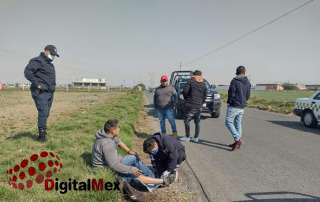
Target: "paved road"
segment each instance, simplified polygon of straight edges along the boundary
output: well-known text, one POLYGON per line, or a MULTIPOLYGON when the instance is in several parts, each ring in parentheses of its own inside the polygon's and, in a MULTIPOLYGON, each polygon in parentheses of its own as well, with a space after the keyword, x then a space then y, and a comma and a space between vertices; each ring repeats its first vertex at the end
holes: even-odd
MULTIPOLYGON (((266 201, 285 201, 275 199, 297 199, 293 201, 320 201, 320 190, 320 129, 307 129, 302 126, 297 118, 270 112, 266 112, 254 109, 247 109, 245 112, 244 123, 244 132, 243 139, 244 143, 241 149, 235 152, 230 152, 226 145, 232 142, 232 139, 224 126, 224 114, 218 119, 206 118, 201 123, 201 133, 200 137, 201 141, 197 144, 193 143, 187 143, 186 146, 188 161, 199 179, 211 201, 252 201, 254 198, 259 199, 266 199, 266 201), (307 195, 315 196, 314 198, 306 196, 307 195)), ((184 134, 184 128, 182 120, 177 121, 180 136, 184 134)), ((225 108, 221 109, 224 113, 225 108)))

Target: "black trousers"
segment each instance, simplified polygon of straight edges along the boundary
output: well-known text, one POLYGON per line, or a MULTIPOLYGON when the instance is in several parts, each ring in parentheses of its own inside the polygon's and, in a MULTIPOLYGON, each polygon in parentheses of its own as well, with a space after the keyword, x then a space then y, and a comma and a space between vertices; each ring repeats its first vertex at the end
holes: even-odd
POLYGON ((31 91, 33 100, 34 100, 38 113, 38 128, 41 129, 46 129, 47 125, 47 120, 49 116, 51 107, 52 105, 54 94, 53 92, 42 91, 37 89, 31 91))
POLYGON ((184 120, 185 128, 186 137, 190 137, 190 124, 191 120, 194 120, 195 126, 195 136, 193 137, 197 138, 199 137, 200 129, 201 111, 200 109, 187 109, 185 112, 184 116, 184 120))

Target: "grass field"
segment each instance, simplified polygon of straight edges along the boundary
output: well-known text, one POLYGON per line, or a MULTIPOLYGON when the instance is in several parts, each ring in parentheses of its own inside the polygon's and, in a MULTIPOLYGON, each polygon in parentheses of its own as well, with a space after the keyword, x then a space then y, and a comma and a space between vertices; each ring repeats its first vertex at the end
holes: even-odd
POLYGON ((102 127, 105 121, 110 118, 118 118, 121 122, 121 139, 131 147, 134 130, 134 125, 136 121, 140 110, 142 106, 142 94, 138 92, 112 93, 57 93, 55 102, 50 120, 47 143, 42 144, 34 140, 35 126, 34 128, 35 114, 35 109, 28 93, 24 92, 9 92, 1 91, 0 96, 1 111, 7 112, 1 114, 0 149, 0 201, 117 201, 121 199, 121 195, 117 191, 87 192, 83 192, 71 191, 65 194, 61 194, 55 191, 48 192, 43 189, 43 185, 38 185, 34 186, 30 189, 18 190, 11 188, 8 184, 7 169, 19 163, 33 153, 37 153, 43 150, 53 151, 59 155, 63 163, 62 171, 55 176, 60 180, 68 181, 69 178, 85 181, 90 178, 102 178, 106 181, 114 182, 114 175, 110 170, 104 169, 96 170, 90 167, 92 145, 94 140, 95 132, 102 127), (29 110, 23 111, 25 106, 29 110), (8 125, 9 120, 14 123, 8 125), (25 124, 15 122, 28 122, 25 124))
MULTIPOLYGON (((305 97, 309 97, 315 92, 313 91, 296 91, 292 90, 294 91, 252 91, 251 93, 251 97, 248 103, 248 106, 253 108, 257 108, 262 110, 266 110, 276 112, 284 113, 286 114, 291 113, 294 107, 294 103, 297 98, 305 97)), ((225 91, 221 91, 222 96, 224 101, 226 101, 227 97, 227 92, 225 91)))
MULTIPOLYGON (((29 91, 5 90, 7 91, 0 91, 0 108, 1 106, 0 115, 0 140, 6 137, 25 129, 28 130, 36 127, 37 112, 32 99, 29 91)), ((74 112, 84 110, 91 106, 99 104, 111 98, 118 93, 102 93, 70 92, 57 92, 54 97, 54 101, 51 112, 49 120, 49 124, 54 122, 69 115, 74 112)))
POLYGON ((313 91, 298 91, 292 90, 294 91, 252 91, 252 96, 270 101, 278 101, 289 102, 293 102, 298 98, 305 97, 309 97, 315 92, 313 91))

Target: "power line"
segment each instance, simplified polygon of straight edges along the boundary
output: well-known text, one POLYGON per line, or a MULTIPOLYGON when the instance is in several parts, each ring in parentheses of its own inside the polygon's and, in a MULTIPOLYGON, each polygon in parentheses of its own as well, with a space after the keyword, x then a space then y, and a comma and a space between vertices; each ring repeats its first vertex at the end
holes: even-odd
POLYGON ((226 48, 231 45, 245 38, 250 35, 259 31, 265 27, 270 25, 274 23, 284 17, 285 17, 298 10, 315 1, 316 0, 309 0, 298 6, 290 10, 271 20, 249 31, 237 37, 214 49, 210 50, 206 53, 202 55, 195 58, 195 59, 188 61, 190 62, 185 63, 186 65, 191 64, 209 55, 217 52, 222 50, 222 49, 226 48))
MULTIPOLYGON (((70 58, 62 58, 64 62, 63 63, 62 65, 67 67, 66 71, 62 69, 64 74, 69 74, 66 76, 75 76, 75 73, 73 72, 69 72, 69 70, 75 70, 79 75, 78 77, 82 77, 80 75, 82 75, 83 78, 86 75, 84 74, 89 74, 92 76, 104 75, 103 72, 99 71, 95 71, 91 69, 81 67, 81 66, 82 65, 86 65, 88 67, 92 66, 86 61, 77 59, 73 57, 68 57, 70 58), (82 64, 81 65, 77 65, 71 64, 74 63, 82 64)), ((24 51, 18 51, 10 49, 6 49, 0 48, 0 57, 1 55, 8 56, 6 55, 13 56, 17 56, 25 58, 30 58, 30 55, 26 52, 31 52, 30 50, 24 51)))

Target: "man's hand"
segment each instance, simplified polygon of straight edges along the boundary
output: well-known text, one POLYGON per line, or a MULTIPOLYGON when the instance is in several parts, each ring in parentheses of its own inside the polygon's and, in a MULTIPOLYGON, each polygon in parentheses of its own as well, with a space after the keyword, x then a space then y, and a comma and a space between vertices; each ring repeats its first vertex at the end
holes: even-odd
POLYGON ((163 172, 161 176, 161 178, 164 177, 168 176, 170 173, 170 172, 166 170, 166 171, 163 172))
POLYGON ((143 174, 142 171, 135 167, 133 167, 132 170, 133 170, 132 174, 137 177, 143 174))
POLYGON ((43 90, 42 86, 39 84, 35 87, 37 88, 35 89, 38 94, 40 94, 43 90))

